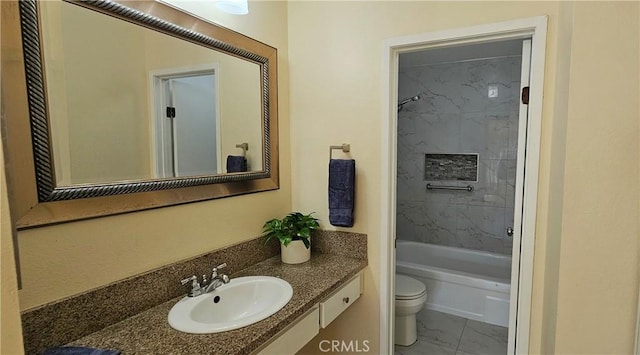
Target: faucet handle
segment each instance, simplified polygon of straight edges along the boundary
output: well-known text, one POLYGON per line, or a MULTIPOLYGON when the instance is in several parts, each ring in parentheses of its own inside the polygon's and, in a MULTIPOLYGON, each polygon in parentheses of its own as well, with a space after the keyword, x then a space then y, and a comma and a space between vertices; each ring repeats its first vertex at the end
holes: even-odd
POLYGON ((181 284, 184 285, 185 285, 190 282, 191 282, 191 287, 193 288, 197 288, 201 285, 199 285, 197 275, 196 277, 195 275, 188 278, 181 280, 181 284))
POLYGON ((194 276, 192 276, 180 281, 180 282, 183 286, 191 282, 191 291, 188 293, 192 293, 195 292, 200 289, 200 284, 198 281, 198 276, 192 275, 194 276))
POLYGON ((212 269, 215 271, 216 271, 223 268, 227 267, 227 263, 223 263, 219 265, 216 267, 212 269))
POLYGON ((224 275, 221 275, 221 279, 224 284, 228 284, 230 282, 230 278, 226 275, 222 274, 224 275))
POLYGON ((223 263, 217 266, 212 269, 212 273, 211 280, 215 279, 218 275, 218 270, 223 268, 227 267, 227 264, 225 263, 223 263))
POLYGON ((194 297, 200 295, 202 290, 202 287, 198 281, 198 277, 194 275, 188 278, 181 280, 181 285, 187 285, 190 281, 191 283, 191 290, 186 294, 190 297, 194 297))

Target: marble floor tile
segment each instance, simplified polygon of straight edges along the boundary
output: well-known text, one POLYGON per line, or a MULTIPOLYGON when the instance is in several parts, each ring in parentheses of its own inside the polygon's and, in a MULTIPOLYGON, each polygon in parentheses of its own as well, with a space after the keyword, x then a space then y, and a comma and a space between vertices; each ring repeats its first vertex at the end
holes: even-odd
POLYGON ((422 340, 418 338, 418 341, 410 346, 403 346, 395 345, 394 354, 397 355, 455 355, 457 350, 445 347, 422 340))
POLYGON ((424 309, 417 314, 418 339, 423 341, 446 348, 453 349, 457 349, 460 340, 467 321, 465 318, 426 309, 424 309))
POLYGON ((432 310, 424 309, 417 314, 418 341, 409 347, 395 345, 394 353, 398 355, 498 355, 507 353, 508 328, 488 324, 432 310))
POLYGON ((508 328, 493 325, 472 320, 468 320, 458 346, 456 350, 477 355, 490 355, 507 354, 508 328))

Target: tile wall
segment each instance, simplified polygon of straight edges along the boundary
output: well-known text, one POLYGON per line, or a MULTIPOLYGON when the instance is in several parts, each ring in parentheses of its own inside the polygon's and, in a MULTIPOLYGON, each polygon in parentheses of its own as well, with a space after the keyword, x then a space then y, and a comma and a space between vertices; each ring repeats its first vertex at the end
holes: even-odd
MULTIPOLYGON (((399 72, 399 100, 419 94, 420 100, 405 104, 398 115, 398 151, 397 238, 506 254, 511 254, 512 240, 506 233, 506 228, 513 225, 514 188, 515 184, 521 58, 518 56, 401 68, 399 72), (472 192, 437 190, 426 191, 426 183, 443 184, 449 182, 425 180, 425 157, 426 153, 439 154, 479 153, 478 181, 469 183, 476 189, 472 192), (489 87, 498 89, 498 97, 488 98, 489 87)), ((451 180, 453 185, 467 184, 451 180)))

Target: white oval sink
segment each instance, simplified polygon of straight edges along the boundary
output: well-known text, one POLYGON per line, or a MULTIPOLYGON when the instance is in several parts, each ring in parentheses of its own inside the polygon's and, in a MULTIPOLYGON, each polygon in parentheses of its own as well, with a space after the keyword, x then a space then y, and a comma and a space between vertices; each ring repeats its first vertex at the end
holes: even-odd
POLYGON ((275 277, 265 276, 250 276, 231 279, 229 283, 221 286, 212 292, 195 297, 185 297, 175 304, 169 312, 168 321, 171 327, 182 332, 202 334, 203 333, 217 333, 241 328, 257 322, 271 316, 287 304, 291 298, 293 293, 291 285, 286 281, 275 277))

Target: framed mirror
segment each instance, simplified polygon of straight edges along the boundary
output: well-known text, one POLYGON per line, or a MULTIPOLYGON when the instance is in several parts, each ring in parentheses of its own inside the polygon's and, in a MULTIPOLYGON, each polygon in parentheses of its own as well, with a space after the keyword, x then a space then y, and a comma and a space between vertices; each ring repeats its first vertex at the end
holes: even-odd
MULTIPOLYGON (((8 155, 32 164, 36 175, 32 180, 22 169, 12 178, 19 204, 17 227, 22 228, 269 190, 278 189, 276 49, 230 30, 208 23, 160 2, 89 0, 41 1, 19 1, 20 29, 22 37, 22 82, 3 78, 3 89, 9 85, 11 92, 19 92, 24 84, 31 150, 11 135, 7 140, 8 155), (32 152, 31 158, 23 150, 32 152)), ((25 129, 18 108, 7 111, 6 124, 12 133, 25 129)))

